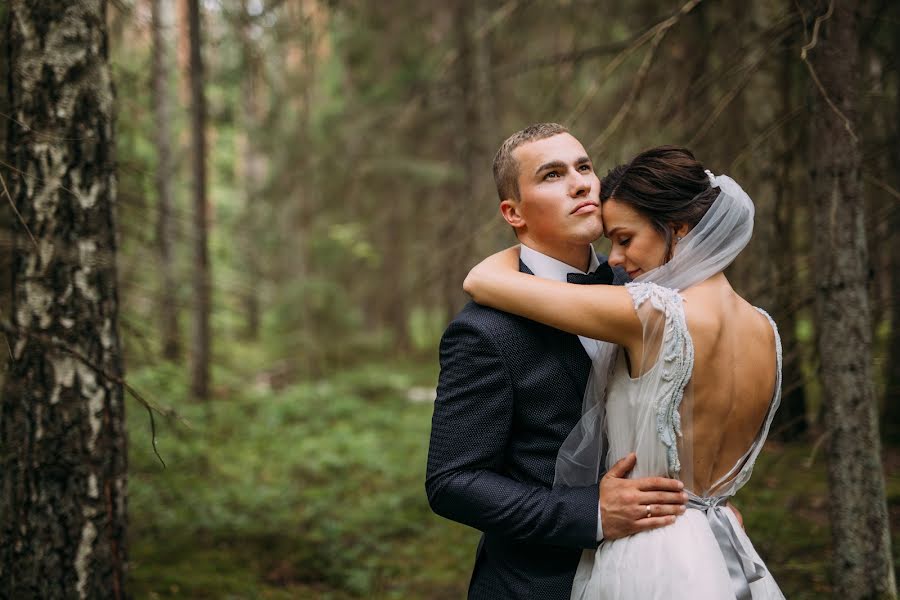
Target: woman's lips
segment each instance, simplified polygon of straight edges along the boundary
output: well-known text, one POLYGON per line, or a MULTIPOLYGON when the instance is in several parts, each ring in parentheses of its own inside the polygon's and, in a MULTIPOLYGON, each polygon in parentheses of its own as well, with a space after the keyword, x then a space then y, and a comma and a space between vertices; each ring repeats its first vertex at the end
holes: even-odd
POLYGON ((571 214, 576 215, 589 214, 599 210, 599 205, 590 202, 580 204, 573 210, 571 214))
POLYGON ((628 274, 629 278, 633 279, 638 276, 641 272, 641 269, 636 269, 632 271, 627 271, 627 276, 628 274))

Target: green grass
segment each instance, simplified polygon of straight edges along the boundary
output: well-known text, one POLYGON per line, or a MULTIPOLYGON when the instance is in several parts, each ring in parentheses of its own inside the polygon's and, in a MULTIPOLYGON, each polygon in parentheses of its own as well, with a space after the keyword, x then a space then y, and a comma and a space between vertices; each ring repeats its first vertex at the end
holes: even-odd
MULTIPOLYGON (((209 421, 205 406, 185 402, 185 386, 180 367, 157 367, 132 373, 131 382, 155 401, 175 407, 191 424, 190 428, 175 422, 158 422, 160 451, 169 468, 163 469, 152 452, 146 413, 131 403, 129 417, 130 451, 129 509, 130 519, 130 587, 136 598, 318 598, 447 599, 464 597, 479 533, 431 514, 423 486, 432 405, 410 402, 404 396, 409 386, 434 385, 436 365, 372 364, 320 381, 297 384, 279 391, 261 390, 252 376, 233 371, 219 373, 209 421)), ((808 468, 809 446, 769 446, 761 456, 753 479, 736 499, 751 537, 789 599, 819 598, 828 593, 829 534, 823 457, 808 468)), ((900 508, 900 483, 888 481, 895 526, 900 508)))

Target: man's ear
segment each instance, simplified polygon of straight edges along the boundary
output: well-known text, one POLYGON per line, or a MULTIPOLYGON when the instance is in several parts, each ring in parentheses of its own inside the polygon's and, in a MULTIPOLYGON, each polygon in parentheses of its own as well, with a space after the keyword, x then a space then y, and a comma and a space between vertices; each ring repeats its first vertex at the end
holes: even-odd
POLYGON ((510 225, 519 232, 526 227, 525 221, 519 209, 519 204, 516 200, 510 199, 506 199, 501 201, 499 206, 501 214, 506 221, 510 225))

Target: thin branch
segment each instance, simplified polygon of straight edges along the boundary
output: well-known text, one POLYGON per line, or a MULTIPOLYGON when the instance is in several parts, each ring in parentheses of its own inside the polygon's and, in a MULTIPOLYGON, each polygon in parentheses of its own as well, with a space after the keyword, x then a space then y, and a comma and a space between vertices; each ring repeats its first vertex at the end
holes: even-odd
POLYGON ((58 136, 40 131, 34 129, 28 125, 18 120, 12 116, 4 112, 0 111, 0 116, 30 132, 49 141, 83 141, 94 136, 90 133, 83 137, 68 137, 58 136))
POLYGON ((801 59, 807 66, 811 76, 818 89, 829 106, 843 122, 848 133, 855 142, 859 141, 857 136, 853 130, 851 122, 836 105, 832 100, 821 82, 812 64, 808 59, 808 52, 816 47, 818 40, 818 36, 821 24, 832 17, 834 9, 834 0, 830 0, 828 9, 824 15, 817 17, 814 25, 811 41, 801 48, 801 59))
POLYGON ((829 436, 829 432, 826 432, 819 436, 819 437, 814 443, 809 456, 804 462, 805 467, 808 469, 812 467, 814 463, 816 455, 817 455, 822 445, 829 436))
POLYGON ((732 162, 728 172, 734 172, 736 168, 742 161, 759 147, 764 141, 787 125, 804 111, 805 107, 796 107, 795 109, 783 115, 773 123, 753 140, 738 155, 732 162))
MULTIPOLYGON (((886 182, 867 172, 863 172, 863 178, 871 183, 872 183, 895 198, 896 200, 900 200, 900 191, 899 191, 886 182)), ((896 236, 896 231, 892 233, 896 236)))
POLYGON ((744 67, 745 71, 743 78, 727 93, 722 97, 710 117, 706 118, 701 126, 689 142, 687 146, 693 146, 709 131, 724 111, 749 82, 752 76, 762 64, 769 55, 769 50, 776 45, 780 43, 782 38, 789 33, 790 29, 788 28, 783 30, 773 38, 765 51, 760 52, 756 60, 744 67))
POLYGON ((588 150, 591 150, 597 146, 605 144, 609 137, 614 133, 630 111, 638 97, 648 76, 651 66, 657 50, 668 29, 668 28, 659 31, 653 39, 650 47, 635 77, 634 82, 627 98, 608 125, 594 141, 588 146, 588 150))
POLYGON ((690 12, 702 0, 689 0, 673 15, 651 27, 645 32, 637 37, 606 65, 602 73, 594 79, 590 87, 570 114, 563 122, 573 124, 581 116, 600 88, 601 82, 605 82, 608 78, 627 58, 648 41, 653 40, 662 31, 667 30, 676 24, 682 17, 690 12))
POLYGON ((39 246, 34 236, 28 227, 18 210, 9 192, 3 175, 0 172, 0 184, 2 184, 3 191, 9 201, 11 207, 14 212, 35 246, 35 250, 40 253, 39 246))
POLYGON ((34 339, 43 345, 52 347, 67 353, 102 377, 122 387, 147 409, 150 420, 152 446, 155 454, 165 469, 165 463, 158 451, 155 420, 153 411, 166 418, 176 418, 186 426, 190 427, 189 423, 181 417, 172 409, 162 409, 147 400, 121 377, 108 373, 101 367, 95 364, 80 352, 72 348, 54 336, 50 336, 21 329, 5 321, 0 321, 0 330, 9 335, 18 336, 22 335, 34 339))
POLYGON ((603 56, 620 52, 626 49, 644 34, 639 34, 626 41, 605 44, 576 49, 548 56, 525 61, 514 65, 506 66, 498 66, 494 68, 497 78, 502 79, 516 77, 529 71, 569 63, 577 63, 587 59, 603 56))

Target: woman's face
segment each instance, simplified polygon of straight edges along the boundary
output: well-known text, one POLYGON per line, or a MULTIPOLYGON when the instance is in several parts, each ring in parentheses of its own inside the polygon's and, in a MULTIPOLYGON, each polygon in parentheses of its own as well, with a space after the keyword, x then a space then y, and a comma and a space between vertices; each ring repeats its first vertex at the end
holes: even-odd
POLYGON ((605 236, 611 240, 612 246, 609 258, 609 264, 614 267, 621 266, 627 273, 633 279, 664 264, 668 253, 665 236, 647 219, 629 205, 610 198, 602 203, 602 217, 605 236))

